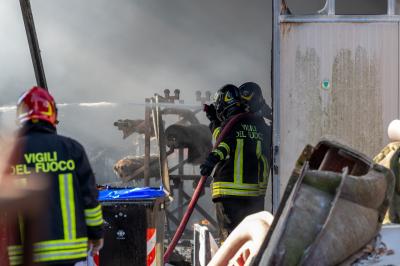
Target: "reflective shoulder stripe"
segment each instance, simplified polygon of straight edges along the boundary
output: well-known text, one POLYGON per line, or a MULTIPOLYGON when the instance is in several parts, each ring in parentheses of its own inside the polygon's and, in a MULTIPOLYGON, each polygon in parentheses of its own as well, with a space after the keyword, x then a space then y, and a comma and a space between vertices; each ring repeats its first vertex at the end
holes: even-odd
POLYGON ((220 160, 224 160, 224 155, 220 150, 216 149, 211 152, 214 153, 218 155, 220 159, 220 160))
POLYGON ((234 183, 240 184, 243 183, 243 154, 244 140, 242 139, 237 139, 236 142, 236 147, 234 161, 234 183))
POLYGON ((85 215, 86 225, 89 226, 98 226, 102 224, 103 222, 103 218, 102 213, 101 206, 100 204, 94 208, 89 209, 85 209, 85 215))
POLYGON ((222 142, 217 146, 220 147, 221 147, 225 149, 228 155, 229 153, 230 155, 230 148, 228 144, 224 142, 222 142))
POLYGON ((73 175, 70 173, 66 174, 59 174, 59 181, 60 197, 62 217, 63 224, 64 238, 67 239, 76 239, 76 228, 75 205, 74 193, 73 180, 73 175))

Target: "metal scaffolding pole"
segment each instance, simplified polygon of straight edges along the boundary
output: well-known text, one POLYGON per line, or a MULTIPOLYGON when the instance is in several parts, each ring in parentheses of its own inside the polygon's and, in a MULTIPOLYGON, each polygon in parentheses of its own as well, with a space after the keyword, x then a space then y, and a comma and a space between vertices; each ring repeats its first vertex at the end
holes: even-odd
POLYGON ((42 60, 37 36, 34 23, 30 2, 29 0, 20 0, 20 4, 24 23, 26 31, 29 46, 33 65, 36 79, 37 85, 47 90, 48 89, 42 60))

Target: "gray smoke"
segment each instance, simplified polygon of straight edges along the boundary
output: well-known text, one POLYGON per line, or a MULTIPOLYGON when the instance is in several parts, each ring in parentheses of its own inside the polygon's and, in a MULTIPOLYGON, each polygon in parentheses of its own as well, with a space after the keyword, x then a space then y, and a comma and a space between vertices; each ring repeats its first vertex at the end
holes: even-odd
MULTIPOLYGON (((49 87, 59 102, 96 101, 141 101, 150 95, 165 88, 182 90, 183 97, 192 101, 196 90, 215 90, 224 84, 229 82, 238 84, 250 80, 258 82, 263 86, 265 97, 270 100, 270 83, 271 1, 261 0, 244 1, 240 0, 198 1, 176 0, 163 1, 101 0, 75 0, 65 1, 35 0, 31 1, 49 87)), ((0 1, 0 36, 2 47, 0 51, 1 66, 0 79, 1 105, 13 103, 20 93, 35 83, 30 57, 18 1, 0 1)), ((386 0, 337 0, 337 13, 384 13, 386 9, 386 0)), ((324 6, 324 0, 286 0, 294 13, 313 13, 324 6)))
MULTIPOLYGON (((218 0, 189 1, 185 0, 114 0, 73 0, 65 1, 43 0, 31 0, 33 12, 49 88, 59 103, 108 101, 113 102, 143 102, 145 97, 152 96, 155 92, 162 93, 163 89, 181 89, 181 94, 187 103, 194 103, 195 91, 216 90, 226 83, 240 84, 246 81, 255 81, 261 85, 265 97, 270 103, 271 0, 218 0)), ((119 119, 143 119, 144 106, 131 106, 60 108, 60 132, 78 139, 85 145, 91 155, 101 158, 100 154, 108 152, 121 157, 132 153, 132 140, 122 140, 122 134, 113 127, 113 122, 119 119)), ((0 1, 0 38, 1 42, 0 57, 0 106, 14 104, 20 94, 35 83, 33 70, 18 1, 0 1)), ((386 0, 337 0, 338 13, 384 13, 386 9, 386 0)), ((288 4, 294 13, 312 13, 323 7, 324 0, 288 0, 288 4)), ((0 132, 5 124, 14 125, 15 114, 13 110, 0 116, 0 132)))
MULTIPOLYGON (((180 88, 187 99, 193 99, 195 90, 216 90, 225 83, 230 82, 239 84, 248 80, 254 80, 260 83, 264 88, 268 88, 267 57, 269 53, 268 1, 256 0, 249 4, 239 0, 211 1, 194 1, 174 0, 170 1, 92 0, 82 1, 78 0, 64 1, 36 0, 31 2, 49 86, 59 102, 94 101, 123 101, 127 99, 139 101, 159 90, 180 88)), ((1 99, 2 103, 13 102, 21 91, 34 84, 34 79, 22 19, 20 14, 18 1, 3 1, 0 5, 1 17, 7 22, 2 24, 1 39, 7 39, 2 44, 2 62, 8 62, 1 74, 1 91, 7 91, 9 96, 1 99)))

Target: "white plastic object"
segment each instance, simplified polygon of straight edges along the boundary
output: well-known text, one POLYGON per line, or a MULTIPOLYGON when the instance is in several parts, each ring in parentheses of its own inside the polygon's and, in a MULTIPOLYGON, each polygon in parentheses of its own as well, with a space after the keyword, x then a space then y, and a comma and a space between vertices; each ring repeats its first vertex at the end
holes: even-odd
POLYGON ((393 142, 400 141, 400 120, 398 120, 396 119, 391 122, 388 127, 388 136, 391 142, 393 142))

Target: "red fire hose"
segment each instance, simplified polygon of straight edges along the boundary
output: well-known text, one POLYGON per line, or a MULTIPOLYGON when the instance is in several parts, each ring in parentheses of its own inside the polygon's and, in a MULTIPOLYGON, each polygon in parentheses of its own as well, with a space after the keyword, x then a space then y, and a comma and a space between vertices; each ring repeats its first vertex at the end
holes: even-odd
MULTIPOLYGON (((169 258, 175 248, 177 243, 181 237, 186 226, 193 212, 195 205, 196 205, 207 178, 206 176, 201 176, 198 184, 195 190, 191 200, 179 226, 178 227, 176 232, 172 240, 165 253, 163 258, 165 262, 169 261, 169 258)), ((225 136, 232 128, 235 125, 241 120, 249 116, 253 115, 249 113, 243 113, 234 116, 226 125, 223 129, 215 144, 214 143, 214 148, 217 147, 222 140, 225 136)))

